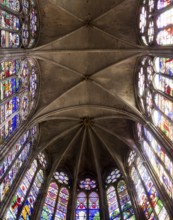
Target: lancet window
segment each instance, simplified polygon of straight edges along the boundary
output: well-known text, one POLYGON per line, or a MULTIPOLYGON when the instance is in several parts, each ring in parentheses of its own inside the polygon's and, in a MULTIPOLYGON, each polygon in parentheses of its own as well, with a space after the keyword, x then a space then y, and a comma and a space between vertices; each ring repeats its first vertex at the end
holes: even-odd
POLYGON ((170 220, 170 218, 164 205, 162 200, 150 175, 143 163, 141 159, 133 152, 131 152, 128 160, 129 164, 130 172, 130 176, 132 180, 135 187, 138 203, 143 211, 146 220, 151 219, 156 219, 161 220, 165 219, 166 220, 170 220), (133 155, 133 156, 130 155, 134 154, 133 155))
POLYGON ((93 220, 100 220, 100 213, 99 196, 98 191, 97 184, 95 180, 91 178, 85 178, 79 182, 79 186, 77 195, 76 210, 76 220, 81 220, 79 219, 88 220, 86 219, 93 220))
POLYGON ((109 175, 106 180, 106 190, 108 206, 109 214, 109 219, 111 220, 115 219, 124 220, 128 219, 129 220, 134 220, 136 219, 135 216, 131 201, 130 196, 129 196, 126 184, 120 171, 121 170, 115 169, 109 174, 109 175))
POLYGON ((45 169, 42 163, 43 162, 40 162, 38 158, 34 160, 29 169, 26 173, 17 190, 17 191, 14 196, 5 216, 5 219, 9 220, 14 219, 30 219, 33 213, 34 207, 35 204, 41 188, 44 180, 44 171, 45 169))
POLYGON ((12 185, 18 174, 21 169, 22 166, 27 159, 31 153, 33 145, 36 141, 38 136, 38 127, 34 126, 22 135, 19 139, 14 145, 1 163, 0 166, 0 200, 1 206, 4 199, 12 186, 12 185))
POLYGON ((170 198, 173 198, 173 166, 172 162, 164 148, 157 140, 151 132, 142 125, 141 124, 137 124, 137 128, 138 138, 139 142, 146 157, 153 168, 155 172, 155 174, 158 178, 159 179, 161 184, 165 189, 170 198))
POLYGON ((67 218, 67 212, 69 196, 69 183, 70 185, 69 177, 66 173, 61 171, 62 172, 55 172, 54 174, 51 182, 48 189, 47 194, 44 205, 43 207, 41 216, 41 220, 48 220, 52 219, 57 220, 66 220, 67 218))

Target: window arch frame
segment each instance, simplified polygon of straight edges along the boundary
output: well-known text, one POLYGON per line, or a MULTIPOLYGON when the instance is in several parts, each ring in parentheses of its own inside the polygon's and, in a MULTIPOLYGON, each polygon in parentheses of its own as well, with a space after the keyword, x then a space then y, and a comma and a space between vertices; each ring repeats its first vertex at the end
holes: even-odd
POLYGON ((16 189, 8 207, 3 215, 3 217, 8 217, 12 215, 14 219, 19 219, 21 216, 26 215, 30 217, 32 217, 35 209, 35 205, 33 205, 37 202, 39 194, 41 193, 45 177, 46 177, 46 171, 47 167, 45 168, 43 167, 39 161, 38 157, 34 158, 33 158, 31 163, 30 164, 30 165, 26 171, 16 189), (18 209, 17 212, 12 212, 11 209, 12 206, 16 207, 15 204, 19 202, 17 200, 15 201, 15 197, 17 198, 18 193, 22 198, 22 194, 24 194, 23 199, 19 205, 17 209, 18 209), (24 193, 22 192, 22 185, 25 185, 25 188, 27 188, 24 193), (30 198, 28 196, 35 198, 32 202, 27 200, 30 198), (30 169, 33 167, 33 163, 35 167, 35 171, 32 170, 34 169, 30 169), (27 211, 25 212, 24 213, 25 207, 27 211), (40 177, 37 176, 41 176, 41 180, 40 177), (43 175, 40 174, 42 173, 43 175), (28 189, 27 187, 28 184, 28 189), (27 204, 28 202, 28 206, 27 204), (30 207, 30 211, 29 209, 30 207), (32 209, 32 213, 31 211, 32 209))
MULTIPOLYGON (((77 209, 78 197, 79 199, 78 195, 81 193, 84 193, 86 196, 86 210, 85 208, 86 214, 86 219, 89 219, 90 218, 90 214, 91 210, 98 210, 99 214, 99 220, 100 218, 100 213, 101 215, 100 208, 100 199, 99 190, 97 184, 98 184, 95 177, 93 175, 89 175, 85 174, 87 175, 83 175, 79 178, 78 183, 78 187, 76 193, 76 198, 75 205, 76 203, 75 210, 75 219, 77 219, 77 211, 79 210, 83 210, 81 209, 77 209), (90 194, 92 193, 96 193, 98 197, 98 208, 94 209, 90 209, 90 194), (84 188, 86 187, 81 188, 81 181, 85 181, 86 179, 90 179, 90 180, 95 182, 95 186, 93 189, 92 187, 89 189, 84 188)), ((97 214, 96 212, 95 214, 97 214)))
POLYGON ((106 200, 108 209, 109 218, 111 218, 110 213, 111 215, 109 208, 108 195, 108 191, 112 186, 114 189, 116 197, 117 205, 118 206, 116 210, 118 209, 119 211, 118 217, 116 214, 116 216, 123 220, 124 219, 123 214, 123 212, 126 212, 122 210, 122 206, 120 200, 121 202, 120 196, 118 190, 118 184, 122 181, 123 181, 126 187, 127 194, 129 198, 129 200, 131 204, 131 209, 133 210, 133 214, 127 218, 132 218, 133 216, 135 220, 136 216, 134 210, 135 210, 134 207, 132 198, 129 192, 129 190, 126 183, 125 179, 122 174, 122 172, 117 168, 113 168, 115 169, 111 169, 108 173, 107 171, 107 177, 106 179, 110 176, 112 171, 117 170, 120 172, 120 177, 118 177, 115 181, 115 182, 108 183, 105 181, 106 196, 106 200))
MULTIPOLYGON (((64 187, 68 192, 68 197, 66 209, 68 210, 69 201, 70 193, 70 178, 71 180, 69 173, 64 170, 60 169, 62 170, 55 171, 50 182, 47 190, 45 200, 44 198, 44 203, 42 207, 42 210, 40 215, 40 219, 44 219, 43 220, 46 218, 42 217, 43 210, 45 213, 44 206, 45 206, 48 193, 48 192, 50 185, 50 184, 55 183, 57 187, 57 192, 55 202, 53 209, 53 213, 50 213, 52 219, 55 219, 56 214, 58 211, 62 212, 62 211, 58 209, 58 207, 60 196, 61 191, 64 187), (65 173, 68 177, 69 179, 69 183, 67 184, 59 182, 54 176, 54 174, 57 172, 61 172, 65 173)), ((67 211, 66 213, 62 213, 66 216, 67 216, 67 211)), ((48 205, 50 206, 49 203, 48 205)))

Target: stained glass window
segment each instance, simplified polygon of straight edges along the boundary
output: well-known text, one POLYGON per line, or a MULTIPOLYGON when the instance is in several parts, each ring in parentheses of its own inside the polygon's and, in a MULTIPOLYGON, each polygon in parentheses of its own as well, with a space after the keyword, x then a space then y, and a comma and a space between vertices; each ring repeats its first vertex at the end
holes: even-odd
POLYGON ((48 190, 47 195, 43 208, 42 212, 41 219, 48 220, 52 218, 54 212, 56 201, 56 200, 58 193, 58 184, 57 186, 56 182, 52 182, 49 187, 48 190))
POLYGON ((120 180, 118 183, 117 188, 117 190, 120 202, 121 210, 123 218, 123 219, 127 219, 131 218, 135 219, 134 213, 131 202, 127 189, 127 187, 124 180, 120 180))
POLYGON ((147 220, 150 219, 156 219, 156 217, 152 207, 151 206, 150 201, 149 203, 149 199, 146 193, 145 189, 142 184, 141 180, 138 175, 137 170, 136 172, 135 168, 132 168, 131 175, 131 177, 134 183, 137 194, 138 200, 138 202, 142 209, 147 220))
POLYGON ((89 220, 91 219, 92 220, 96 219, 100 219, 100 215, 99 204, 99 198, 98 193, 94 192, 91 192, 89 195, 89 220))
POLYGON ((107 184, 113 183, 117 181, 117 179, 121 177, 121 173, 120 170, 116 169, 114 170, 113 170, 107 178, 106 181, 107 184))
POLYGON ((161 220, 164 219, 168 220, 170 219, 168 214, 166 210, 158 192, 147 170, 143 164, 142 160, 136 156, 135 160, 134 161, 130 166, 131 170, 130 175, 132 179, 135 186, 136 191, 138 198, 138 202, 142 209, 147 220, 148 219, 157 219, 161 220))
POLYGON ((69 185, 69 178, 67 174, 61 171, 62 172, 56 172, 54 173, 54 177, 59 183, 69 185))
POLYGON ((124 219, 134 220, 136 219, 135 216, 131 201, 130 197, 128 193, 126 184, 120 171, 121 170, 115 169, 108 175, 108 176, 106 179, 107 197, 108 206, 109 214, 109 219, 111 220, 115 219, 120 220, 126 220, 124 219))
POLYGON ((47 166, 47 161, 45 157, 45 154, 44 153, 40 153, 38 156, 39 161, 44 168, 47 166))
POLYGON ((151 133, 145 127, 138 123, 137 128, 140 132, 140 134, 138 135, 142 149, 144 152, 149 162, 153 168, 155 172, 161 183, 170 197, 171 198, 173 198, 173 166, 172 162, 167 153, 162 145, 158 143, 158 142, 151 133))
POLYGON ((128 165, 131 166, 131 165, 134 161, 136 156, 136 152, 135 151, 131 151, 128 158, 128 165))
POLYGON ((109 215, 111 220, 116 219, 121 219, 121 216, 119 207, 118 203, 117 196, 115 189, 115 187, 114 186, 110 186, 107 191, 107 199, 108 203, 109 215))
POLYGON ((69 197, 69 179, 68 175, 64 172, 61 171, 61 172, 58 171, 54 173, 53 178, 50 184, 48 189, 47 194, 44 205, 42 210, 41 217, 40 219, 45 220, 55 219, 56 220, 66 220, 67 210, 68 203, 69 197))
POLYGON ((146 45, 158 45, 163 46, 172 45, 173 43, 173 34, 172 36, 173 30, 173 20, 172 22, 173 16, 173 8, 171 7, 170 7, 173 3, 171 0, 143 0, 140 8, 139 25, 139 31, 142 42, 146 45))
POLYGON ((17 176, 18 173, 24 162, 28 157, 30 155, 30 151, 33 144, 36 139, 37 135, 37 127, 33 127, 35 128, 32 128, 22 135, 17 142, 12 148, 0 165, 0 178, 1 182, 0 189, 0 201, 1 203, 8 192, 12 185, 14 180, 17 176))
POLYGON ((55 215, 55 220, 66 220, 67 208, 69 196, 69 192, 67 188, 65 187, 61 188, 61 189, 59 193, 59 197, 58 200, 57 209, 55 215))
POLYGON ((94 180, 89 179, 91 178, 86 178, 85 180, 81 180, 80 183, 80 185, 79 185, 81 189, 89 190, 92 189, 96 188, 96 181, 94 180))
POLYGON ((89 219, 90 220, 100 220, 100 215, 99 200, 99 196, 96 181, 90 178, 86 178, 83 180, 79 181, 79 187, 77 196, 76 209, 76 220, 81 220, 79 219, 85 220, 89 219))
POLYGON ((3 48, 20 48, 18 47, 30 48, 34 46, 36 42, 38 35, 39 22, 38 19, 38 12, 36 2, 35 0, 0 0, 0 43, 1 41, 0 47, 3 48))
POLYGON ((36 202, 39 192, 43 183, 44 178, 43 171, 44 169, 38 159, 31 164, 31 168, 27 171, 23 179, 14 196, 9 208, 8 209, 6 214, 5 219, 9 220, 14 219, 14 220, 18 218, 19 216, 19 219, 30 219, 33 212, 35 202, 36 202))
POLYGON ((87 219, 88 207, 87 196, 85 192, 81 192, 77 195, 77 199, 76 212, 76 220, 82 219, 85 220, 87 219))
POLYGON ((1 144, 8 140, 9 138, 19 126, 20 123, 27 118, 34 106, 36 96, 38 80, 37 71, 37 64, 35 60, 30 58, 25 59, 17 59, 4 61, 0 62, 0 105, 1 103, 0 110, 0 124, 1 122, 0 131, 0 142, 1 144))
POLYGON ((18 0, 0 0, 0 3, 4 6, 16 12, 19 12, 20 10, 20 1, 18 0))
POLYGON ((153 57, 141 57, 140 64, 138 70, 138 95, 140 102, 140 106, 142 110, 159 130, 163 132, 169 141, 173 142, 173 104, 172 100, 173 94, 173 60, 169 58, 157 57, 153 57))
POLYGON ((30 169, 28 170, 17 191, 17 192, 13 198, 12 202, 6 215, 6 219, 16 219, 17 216, 21 209, 27 193, 27 188, 28 190, 33 181, 35 176, 35 174, 37 170, 38 164, 36 160, 32 163, 32 164, 30 169))

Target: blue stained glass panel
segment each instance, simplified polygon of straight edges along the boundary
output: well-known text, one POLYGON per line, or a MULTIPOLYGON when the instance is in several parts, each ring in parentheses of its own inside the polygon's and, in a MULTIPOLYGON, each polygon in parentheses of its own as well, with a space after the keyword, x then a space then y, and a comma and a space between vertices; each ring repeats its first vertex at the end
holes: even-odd
POLYGON ((171 58, 155 57, 154 62, 154 68, 156 73, 161 73, 169 76, 173 76, 173 59, 171 58))
POLYGON ((41 169, 37 174, 32 187, 23 207, 20 218, 25 220, 29 219, 33 212, 33 210, 34 204, 36 200, 40 189, 43 182, 43 172, 41 169))
POLYGON ((87 210, 83 209, 85 210, 81 210, 77 209, 76 212, 76 220, 87 220, 87 210))
MULTIPOLYGON (((23 163, 27 157, 29 153, 30 149, 30 143, 28 143, 19 155, 17 159, 15 161, 13 165, 6 175, 1 184, 0 189, 1 193, 0 191, 0 200, 1 202, 9 190, 13 182, 17 175, 17 174, 23 163)), ((7 166, 6 169, 8 168, 7 166)))
POLYGON ((99 220, 100 220, 100 210, 98 209, 99 210, 93 209, 95 210, 91 209, 93 210, 89 210, 89 220, 96 220, 94 219, 99 220))
POLYGON ((86 220, 87 218, 87 197, 85 193, 84 192, 80 192, 77 196, 77 200, 76 211, 76 220, 81 220, 79 219, 86 220))
POLYGON ((114 186, 110 186, 107 191, 107 197, 109 212, 110 220, 119 219, 121 218, 119 207, 117 199, 117 197, 114 186))

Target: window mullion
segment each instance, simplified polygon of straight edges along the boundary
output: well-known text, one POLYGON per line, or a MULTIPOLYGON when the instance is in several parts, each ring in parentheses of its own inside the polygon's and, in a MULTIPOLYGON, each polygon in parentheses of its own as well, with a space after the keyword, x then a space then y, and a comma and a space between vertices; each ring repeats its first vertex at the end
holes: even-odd
POLYGON ((32 181, 26 194, 23 202, 21 208, 20 206, 20 210, 17 215, 16 220, 19 220, 21 214, 25 203, 29 194, 34 183, 36 177, 40 169, 40 167, 39 165, 34 175, 34 177, 32 181))
POLYGON ((136 164, 134 164, 135 169, 141 182, 143 187, 146 194, 151 207, 153 212, 154 212, 155 216, 156 216, 157 220, 159 220, 154 208, 151 203, 150 197, 148 196, 148 192, 146 188, 145 184, 142 179, 138 169, 136 166, 136 164))
POLYGON ((121 208, 120 200, 119 195, 117 188, 118 183, 120 180, 113 186, 115 188, 116 196, 117 196, 117 200, 118 204, 121 217, 122 220, 123 220, 123 212, 121 208))
MULTIPOLYGON (((169 172, 165 166, 164 162, 161 160, 152 147, 150 147, 150 148, 153 153, 157 159, 164 169, 166 173, 170 178, 173 182, 173 176, 171 176, 169 172)), ((142 145, 142 149, 144 153, 147 160, 151 165, 153 168, 153 166, 150 161, 149 159, 148 161, 148 158, 143 148, 143 147, 142 145)), ((149 139, 145 139, 145 140, 148 144, 150 146, 150 144, 148 140, 149 139)))
MULTIPOLYGON (((62 186, 61 188, 58 184, 58 192, 55 204, 54 208, 54 212, 52 218, 54 220, 55 218, 56 213, 57 209, 58 202, 60 193, 62 186)), ((56 182, 56 184, 57 184, 57 183, 56 182)))
POLYGON ((4 104, 9 101, 13 98, 17 96, 21 96, 25 91, 25 89, 24 88, 20 88, 18 92, 16 92, 10 96, 1 101, 1 104, 0 105, 4 104))
POLYGON ((89 192, 87 192, 87 220, 89 220, 89 192))
MULTIPOLYGON (((0 181, 0 185, 1 184, 8 173, 11 169, 14 164, 24 149, 27 145, 28 143, 29 145, 29 141, 27 141, 24 145, 18 152, 10 165, 4 174, 0 181)), ((23 164, 22 165, 26 162, 26 161, 27 160, 23 161, 23 164)), ((17 144, 16 142, 14 146, 17 144)), ((27 158, 30 156, 29 154, 27 158)), ((21 165, 20 169, 22 167, 21 165)), ((29 153, 30 155, 30 152, 29 153)), ((8 157, 8 154, 7 155, 8 157)), ((5 158, 6 160, 6 157, 5 158)), ((3 161, 4 163, 4 160, 3 161)))

